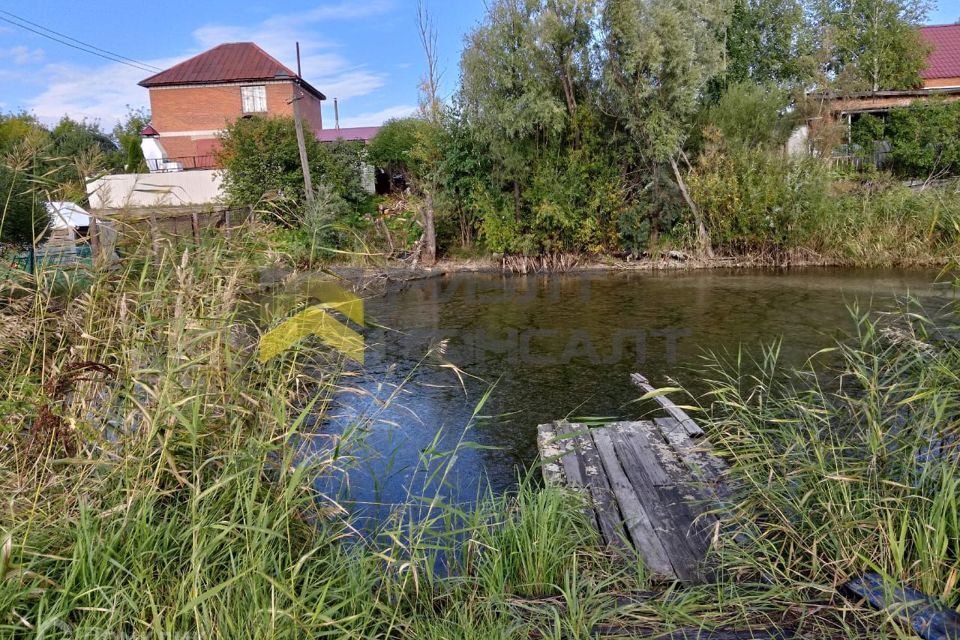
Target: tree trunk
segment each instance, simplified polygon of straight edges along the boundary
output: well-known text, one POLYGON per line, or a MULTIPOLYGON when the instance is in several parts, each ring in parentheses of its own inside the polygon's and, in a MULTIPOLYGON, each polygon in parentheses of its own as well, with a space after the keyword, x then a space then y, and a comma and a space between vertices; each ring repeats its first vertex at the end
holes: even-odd
POLYGON ((518 224, 520 220, 521 198, 521 190, 520 185, 518 181, 514 180, 514 194, 515 216, 515 220, 518 224))
POLYGON ((423 245, 423 263, 427 266, 432 266, 436 261, 436 243, 435 216, 433 196, 433 189, 427 189, 425 195, 425 201, 422 214, 424 230, 423 235, 424 240, 423 245))
POLYGON ((697 237, 698 250, 712 259, 713 253, 710 239, 699 209, 690 195, 675 158, 671 155, 670 163, 679 188, 684 199, 693 214, 697 237))

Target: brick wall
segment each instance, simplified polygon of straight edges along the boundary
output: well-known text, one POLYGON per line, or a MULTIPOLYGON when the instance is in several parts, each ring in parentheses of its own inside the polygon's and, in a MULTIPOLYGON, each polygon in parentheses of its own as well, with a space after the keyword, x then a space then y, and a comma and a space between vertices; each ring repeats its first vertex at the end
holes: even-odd
MULTIPOLYGON (((243 115, 240 85, 157 87, 150 89, 150 97, 152 125, 161 135, 160 141, 169 157, 183 157, 201 155, 197 145, 197 140, 210 140, 216 137, 216 133, 243 115), (181 132, 188 135, 171 136, 167 134, 181 132)), ((292 81, 263 83, 266 87, 267 115, 282 116, 293 116, 293 110, 290 101, 294 94, 294 85, 292 81)), ((321 102, 312 95, 306 94, 301 104, 304 121, 313 132, 322 130, 321 102)), ((208 143, 200 145, 204 150, 209 147, 208 143)))
POLYGON ((960 77, 954 77, 950 78, 943 78, 929 79, 924 81, 924 88, 937 88, 960 87, 960 77))

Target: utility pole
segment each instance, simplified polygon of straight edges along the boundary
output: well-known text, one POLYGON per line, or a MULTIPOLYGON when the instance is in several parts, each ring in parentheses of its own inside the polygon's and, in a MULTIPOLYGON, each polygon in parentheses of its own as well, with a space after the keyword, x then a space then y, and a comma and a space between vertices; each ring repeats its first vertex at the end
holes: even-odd
POLYGON ((340 127, 339 109, 338 104, 338 98, 335 97, 334 100, 335 124, 335 128, 339 133, 340 127))
POLYGON ((312 203, 314 199, 314 194, 312 186, 312 182, 305 142, 300 105, 300 101, 304 96, 301 87, 301 71, 300 52, 299 41, 296 46, 298 76, 294 84, 294 90, 295 94, 292 99, 292 103, 299 154, 303 173, 306 199, 308 203, 312 203))

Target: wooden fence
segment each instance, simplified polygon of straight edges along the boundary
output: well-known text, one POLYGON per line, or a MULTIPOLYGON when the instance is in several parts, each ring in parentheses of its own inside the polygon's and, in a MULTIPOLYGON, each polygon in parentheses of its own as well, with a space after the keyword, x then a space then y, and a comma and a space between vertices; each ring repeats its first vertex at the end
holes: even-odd
POLYGON ((229 237, 235 229, 249 220, 252 216, 251 208, 247 207, 155 207, 139 209, 107 210, 96 210, 91 213, 90 242, 94 256, 128 252, 146 243, 150 244, 155 252, 160 252, 164 245, 186 242, 200 243, 203 236, 213 233, 222 233, 229 237))

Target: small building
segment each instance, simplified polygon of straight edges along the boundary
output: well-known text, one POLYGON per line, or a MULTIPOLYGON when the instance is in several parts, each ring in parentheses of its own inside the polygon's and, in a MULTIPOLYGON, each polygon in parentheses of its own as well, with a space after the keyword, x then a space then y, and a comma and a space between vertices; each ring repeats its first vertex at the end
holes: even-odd
POLYGON ((931 48, 927 66, 921 74, 924 89, 960 88, 960 24, 949 25, 933 25, 920 28, 920 36, 931 48))
POLYGON ((376 136, 381 127, 368 127, 337 128, 325 130, 316 130, 315 133, 318 140, 323 143, 331 143, 340 140, 361 142, 367 145, 376 136))
POLYGON ((787 152, 793 155, 810 151, 810 142, 826 127, 838 124, 845 125, 846 132, 837 157, 841 160, 852 159, 851 130, 859 118, 865 114, 883 117, 892 109, 907 107, 934 98, 948 102, 960 101, 960 24, 923 26, 919 28, 920 37, 931 47, 927 66, 921 73, 922 86, 915 89, 849 92, 840 93, 826 92, 807 96, 819 105, 819 113, 807 119, 807 124, 794 131, 787 145, 787 152))
POLYGON ((223 43, 138 83, 150 91, 151 124, 142 131, 144 155, 152 172, 170 172, 217 168, 215 154, 219 146, 218 136, 229 124, 242 117, 256 115, 293 116, 293 98, 301 94, 300 107, 305 124, 315 133, 323 129, 321 104, 326 96, 253 42, 223 43))

